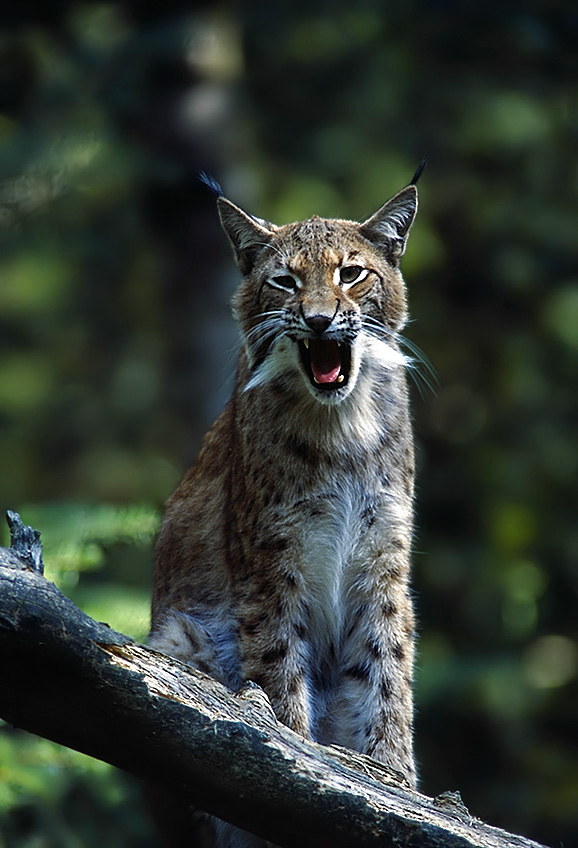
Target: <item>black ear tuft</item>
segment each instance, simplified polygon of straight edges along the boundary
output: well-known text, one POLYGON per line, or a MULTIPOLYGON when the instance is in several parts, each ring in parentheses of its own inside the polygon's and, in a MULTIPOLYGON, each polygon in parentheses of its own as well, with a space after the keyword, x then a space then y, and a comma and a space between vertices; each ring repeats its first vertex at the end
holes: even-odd
POLYGON ((428 158, 424 158, 421 162, 417 169, 408 185, 416 185, 420 177, 428 162, 428 158))
POLYGON ((220 185, 214 177, 204 171, 200 171, 198 174, 198 178, 200 182, 207 186, 217 197, 223 197, 223 191, 220 185))

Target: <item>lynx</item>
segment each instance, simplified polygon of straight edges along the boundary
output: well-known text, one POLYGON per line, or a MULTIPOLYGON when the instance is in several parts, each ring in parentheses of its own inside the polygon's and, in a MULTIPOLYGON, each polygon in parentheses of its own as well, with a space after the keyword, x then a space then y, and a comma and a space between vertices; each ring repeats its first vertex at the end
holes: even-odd
MULTIPOLYGON (((306 737, 327 744, 335 743, 369 755, 396 769, 411 787, 417 782, 412 749, 412 681, 414 622, 409 586, 414 465, 405 371, 408 363, 399 346, 399 333, 406 320, 406 298, 399 265, 417 209, 415 179, 363 223, 319 218, 278 226, 247 214, 221 195, 217 201, 221 220, 243 278, 232 305, 243 336, 233 397, 205 438, 199 456, 169 500, 158 540, 151 645, 217 678, 234 691, 250 680, 264 688, 279 720, 306 737)), ((218 826, 215 845, 264 845, 227 826, 218 826)))

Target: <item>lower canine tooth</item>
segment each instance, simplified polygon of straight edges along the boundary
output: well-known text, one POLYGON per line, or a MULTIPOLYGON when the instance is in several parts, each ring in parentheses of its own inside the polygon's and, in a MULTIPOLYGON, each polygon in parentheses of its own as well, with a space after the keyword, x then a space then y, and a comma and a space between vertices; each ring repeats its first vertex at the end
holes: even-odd
POLYGON ((342 374, 340 374, 337 379, 338 384, 339 383, 342 383, 344 380, 344 375, 342 374))

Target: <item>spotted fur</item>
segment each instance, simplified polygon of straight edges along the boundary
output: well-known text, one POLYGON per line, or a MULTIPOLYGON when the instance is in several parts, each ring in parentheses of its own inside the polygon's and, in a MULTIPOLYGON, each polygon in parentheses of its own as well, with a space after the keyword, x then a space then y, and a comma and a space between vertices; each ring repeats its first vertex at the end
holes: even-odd
MULTIPOLYGON (((410 184, 364 223, 317 218, 279 227, 246 214, 223 197, 218 200, 220 216, 243 276, 233 307, 244 339, 232 399, 207 435, 198 458, 168 502, 157 548, 151 645, 210 673, 235 690, 249 679, 263 686, 279 719, 307 738, 352 747, 394 767, 412 787, 416 780, 412 746, 412 680, 414 621, 408 585, 412 527, 413 453, 405 374, 406 361, 397 340, 406 319, 406 301, 399 263, 417 207, 417 190, 410 184)), ((220 824, 214 841, 220 848, 263 844, 220 824)))

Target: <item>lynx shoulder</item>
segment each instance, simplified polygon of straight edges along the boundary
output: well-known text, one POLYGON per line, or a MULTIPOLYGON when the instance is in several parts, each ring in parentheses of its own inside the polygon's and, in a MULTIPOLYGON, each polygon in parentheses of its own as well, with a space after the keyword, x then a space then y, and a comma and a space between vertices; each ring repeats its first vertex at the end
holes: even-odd
POLYGON ((232 399, 206 436, 198 458, 168 502, 158 542, 153 604, 152 645, 210 674, 235 690, 249 679, 263 686, 279 719, 306 737, 363 751, 398 770, 412 786, 415 782, 412 737, 413 616, 408 584, 412 528, 413 452, 405 373, 406 361, 397 340, 406 319, 405 289, 399 265, 417 209, 417 190, 410 184, 363 223, 319 218, 278 226, 249 215, 223 197, 218 200, 220 217, 243 277, 233 303, 243 342, 232 399))

